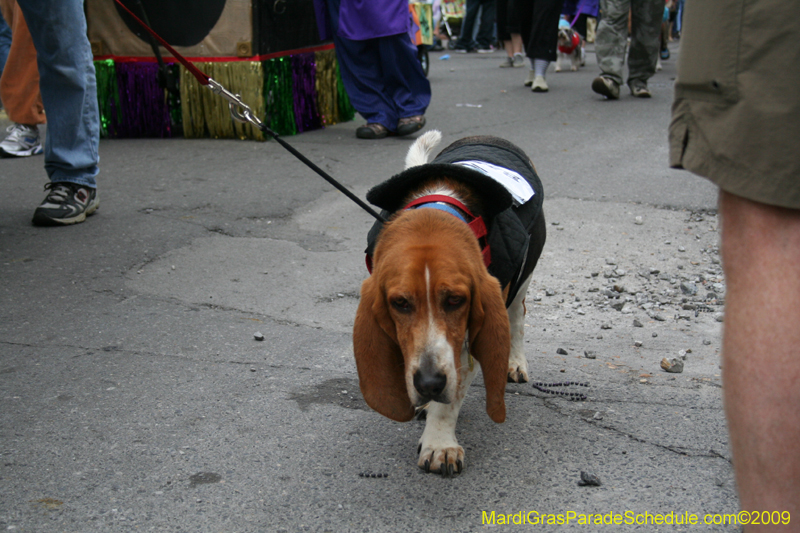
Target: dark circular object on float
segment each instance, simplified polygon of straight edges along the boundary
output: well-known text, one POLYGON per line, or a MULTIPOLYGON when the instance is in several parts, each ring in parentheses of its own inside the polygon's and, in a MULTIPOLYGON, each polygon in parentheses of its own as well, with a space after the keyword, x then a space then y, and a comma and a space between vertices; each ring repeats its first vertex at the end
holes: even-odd
MULTIPOLYGON (((153 30, 170 44, 174 46, 193 46, 201 42, 218 22, 227 0, 121 0, 123 4, 141 19, 146 20, 141 11, 143 6, 147 20, 153 30)), ((117 11, 129 29, 142 40, 149 44, 149 36, 143 28, 119 6, 115 4, 117 11)))

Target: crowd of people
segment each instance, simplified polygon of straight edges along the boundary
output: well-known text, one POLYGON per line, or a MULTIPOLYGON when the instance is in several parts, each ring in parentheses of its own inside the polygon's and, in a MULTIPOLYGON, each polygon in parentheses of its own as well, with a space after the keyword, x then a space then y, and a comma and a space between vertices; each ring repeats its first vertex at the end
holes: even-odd
MULTIPOLYGON (((641 98, 651 97, 647 83, 657 70, 660 59, 669 57, 667 42, 679 33, 684 0, 465 0, 461 14, 459 35, 443 35, 442 3, 451 3, 455 0, 433 0, 433 7, 436 42, 435 50, 442 50, 440 40, 447 37, 449 48, 460 53, 491 53, 502 46, 507 55, 499 66, 505 68, 523 67, 527 61, 530 68, 523 83, 537 93, 548 92, 547 72, 562 46, 559 42, 559 27, 567 26, 575 39, 571 52, 577 49, 581 64, 585 64, 585 42, 593 41, 601 73, 592 82, 590 89, 608 99, 619 100, 621 84, 627 83, 632 95, 641 98), (623 77, 623 65, 628 64, 627 81, 623 77)), ((379 7, 346 0, 316 0, 318 20, 323 38, 333 38, 345 88, 355 108, 367 122, 356 129, 356 137, 364 139, 382 139, 391 135, 410 135, 425 126, 425 113, 431 97, 430 85, 420 67, 416 49, 406 35, 411 31, 407 0, 390 0, 379 7)))
POLYGON ((549 92, 546 76, 550 64, 557 59, 559 26, 566 26, 575 33, 580 55, 584 53, 585 42, 594 42, 601 73, 592 83, 592 90, 609 99, 618 99, 623 81, 623 66, 628 60, 628 74, 627 83, 633 96, 650 97, 646 82, 656 71, 659 58, 668 59, 669 52, 666 44, 679 34, 684 0, 607 0, 599 0, 466 0, 465 16, 454 49, 459 52, 489 53, 500 47, 504 49, 507 56, 499 67, 524 67, 526 56, 531 66, 524 84, 536 92, 549 92))

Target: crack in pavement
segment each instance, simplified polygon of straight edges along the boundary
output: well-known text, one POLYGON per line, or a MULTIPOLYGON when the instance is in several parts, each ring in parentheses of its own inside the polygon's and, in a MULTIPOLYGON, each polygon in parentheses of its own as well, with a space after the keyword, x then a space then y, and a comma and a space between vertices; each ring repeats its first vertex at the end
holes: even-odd
MULTIPOLYGON (((577 417, 584 423, 596 428, 603 429, 628 438, 636 442, 652 446, 680 455, 690 457, 701 457, 722 459, 732 465, 732 460, 713 449, 707 451, 674 445, 667 445, 654 442, 636 436, 621 429, 601 423, 592 419, 587 419, 583 417, 577 417)), ((524 396, 533 397, 542 400, 543 406, 567 418, 574 413, 566 411, 553 402, 559 398, 542 397, 532 394, 524 394, 524 396)), ((586 402, 596 402, 596 400, 587 399, 586 402)), ((522 392, 519 396, 523 396, 522 392)))

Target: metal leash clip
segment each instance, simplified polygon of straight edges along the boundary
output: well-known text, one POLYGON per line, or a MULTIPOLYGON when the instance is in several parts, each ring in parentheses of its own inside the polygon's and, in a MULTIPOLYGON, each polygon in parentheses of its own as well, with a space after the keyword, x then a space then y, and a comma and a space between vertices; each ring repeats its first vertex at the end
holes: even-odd
POLYGON ((232 93, 220 84, 211 78, 208 78, 208 85, 212 92, 223 97, 228 102, 230 113, 233 119, 241 123, 250 123, 260 129, 262 128, 262 123, 260 119, 254 115, 251 108, 245 103, 241 99, 240 95, 232 93))

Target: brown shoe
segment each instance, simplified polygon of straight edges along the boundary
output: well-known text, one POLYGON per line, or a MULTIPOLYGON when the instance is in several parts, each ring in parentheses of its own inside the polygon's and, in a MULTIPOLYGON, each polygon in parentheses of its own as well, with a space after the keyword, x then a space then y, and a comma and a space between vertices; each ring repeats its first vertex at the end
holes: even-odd
POLYGON ((380 123, 367 123, 367 124, 356 129, 356 137, 362 139, 381 139, 388 136, 388 129, 380 123))
POLYGON ((405 136, 417 132, 425 126, 426 121, 424 115, 419 115, 411 117, 403 118, 399 120, 396 132, 396 136, 405 136))

